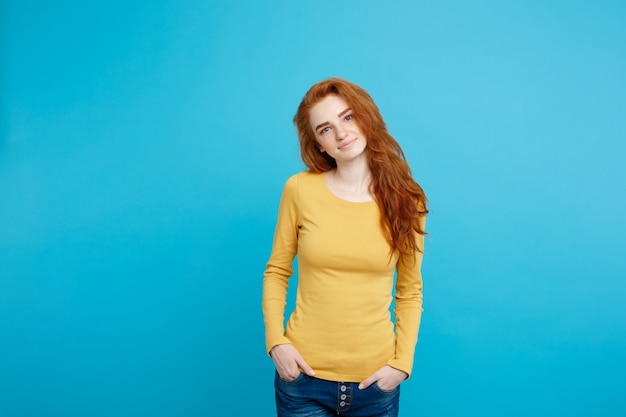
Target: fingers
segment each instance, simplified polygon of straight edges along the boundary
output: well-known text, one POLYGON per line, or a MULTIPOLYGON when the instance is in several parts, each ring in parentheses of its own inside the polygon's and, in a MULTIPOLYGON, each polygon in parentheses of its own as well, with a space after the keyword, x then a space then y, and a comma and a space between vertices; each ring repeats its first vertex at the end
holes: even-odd
POLYGON ((369 386, 378 380, 378 378, 377 373, 374 373, 374 374, 364 380, 359 384, 358 389, 361 390, 368 388, 369 386))
POLYGON ((294 346, 290 344, 275 345, 270 352, 278 372, 281 377, 286 380, 294 380, 299 374, 301 369, 307 375, 312 376, 316 375, 314 371, 305 361, 294 346))
POLYGON ((374 383, 377 382, 380 388, 386 390, 391 390, 398 386, 408 375, 403 371, 391 367, 387 365, 385 365, 360 383, 358 387, 360 390, 365 389, 374 383))
POLYGON ((315 375, 315 371, 306 363, 302 357, 299 357, 296 361, 296 362, 300 368, 305 374, 309 376, 313 376, 315 375))

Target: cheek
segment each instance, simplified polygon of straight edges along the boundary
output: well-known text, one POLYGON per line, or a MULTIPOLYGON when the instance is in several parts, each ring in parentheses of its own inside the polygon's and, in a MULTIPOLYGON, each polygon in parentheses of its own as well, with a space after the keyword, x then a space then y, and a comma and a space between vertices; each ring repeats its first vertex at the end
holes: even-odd
POLYGON ((315 138, 316 145, 318 148, 323 149, 325 148, 325 144, 327 144, 329 143, 329 139, 328 137, 329 135, 324 136, 320 136, 316 135, 315 138))

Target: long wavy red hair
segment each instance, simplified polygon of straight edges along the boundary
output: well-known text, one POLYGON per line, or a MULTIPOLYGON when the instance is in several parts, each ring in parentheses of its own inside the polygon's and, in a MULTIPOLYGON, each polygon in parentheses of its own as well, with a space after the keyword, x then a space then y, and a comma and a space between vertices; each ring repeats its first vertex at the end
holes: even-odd
POLYGON ((411 171, 400 145, 389 133, 378 108, 371 96, 360 86, 339 78, 329 78, 313 85, 304 96, 294 117, 294 121, 300 141, 301 156, 305 164, 311 172, 320 173, 328 171, 336 167, 336 161, 325 152, 320 152, 314 132, 310 124, 310 111, 312 107, 329 94, 334 94, 345 100, 352 109, 355 121, 367 139, 366 153, 372 177, 370 189, 380 209, 382 226, 388 231, 391 250, 397 250, 403 255, 411 255, 422 250, 416 241, 416 233, 426 235, 421 220, 428 213, 426 196, 421 186, 413 179, 411 171))

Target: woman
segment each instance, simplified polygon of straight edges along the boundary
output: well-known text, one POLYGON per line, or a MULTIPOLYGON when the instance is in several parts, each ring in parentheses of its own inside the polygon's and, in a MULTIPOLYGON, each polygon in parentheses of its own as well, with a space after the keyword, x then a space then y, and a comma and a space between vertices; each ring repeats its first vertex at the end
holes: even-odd
POLYGON ((420 269, 422 260, 427 199, 421 187, 414 181, 400 146, 390 135, 375 103, 364 89, 345 80, 332 78, 313 85, 302 99, 294 119, 300 142, 302 159, 309 170, 290 177, 283 188, 272 250, 263 280, 263 311, 266 330, 266 347, 276 367, 275 387, 278 417, 339 415, 352 416, 398 416, 399 386, 411 373, 422 310, 422 281, 420 269), (295 309, 284 328, 284 314, 289 277, 293 275, 292 262, 298 255, 298 284, 295 309), (395 324, 390 312, 395 272, 395 324))

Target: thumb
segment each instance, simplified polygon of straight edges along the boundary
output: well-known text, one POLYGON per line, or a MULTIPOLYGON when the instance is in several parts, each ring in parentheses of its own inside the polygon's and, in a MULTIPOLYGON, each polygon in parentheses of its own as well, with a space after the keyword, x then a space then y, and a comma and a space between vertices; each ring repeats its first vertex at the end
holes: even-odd
POLYGON ((367 388, 377 380, 375 376, 376 375, 371 375, 371 376, 362 381, 358 386, 358 390, 362 390, 367 388))
POLYGON ((306 375, 310 376, 314 376, 315 375, 315 371, 304 361, 304 359, 300 357, 295 361, 298 365, 306 375))

